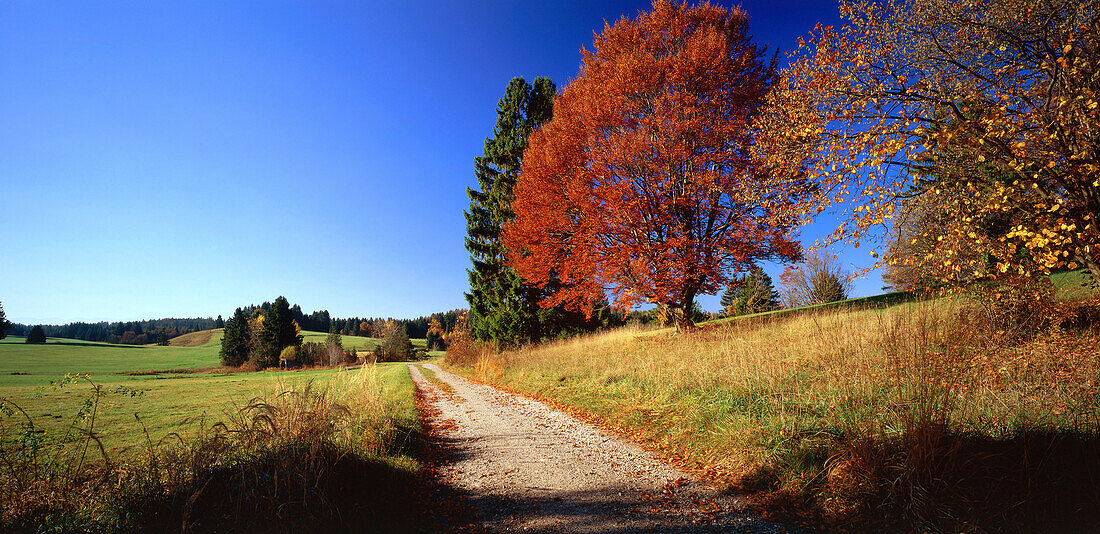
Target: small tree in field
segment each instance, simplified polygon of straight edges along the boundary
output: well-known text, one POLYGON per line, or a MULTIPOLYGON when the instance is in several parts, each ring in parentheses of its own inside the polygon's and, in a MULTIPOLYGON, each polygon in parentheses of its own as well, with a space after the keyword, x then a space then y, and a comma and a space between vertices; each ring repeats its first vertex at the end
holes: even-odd
POLYGON ((404 327, 399 324, 396 328, 392 329, 379 348, 381 353, 378 361, 400 361, 410 359, 413 354, 413 347, 404 327))
POLYGON ((594 303, 611 294, 615 308, 628 309, 645 301, 661 307, 679 329, 693 325, 691 314, 697 295, 714 293, 727 281, 727 272, 743 270, 760 259, 795 260, 800 251, 787 232, 794 221, 786 207, 802 194, 800 180, 779 181, 759 170, 750 156, 756 112, 772 80, 775 62, 764 60, 764 50, 751 43, 746 13, 705 4, 692 7, 664 0, 656 0, 650 12, 606 26, 594 43, 595 52, 584 51, 580 75, 554 100, 554 117, 530 137, 515 191, 515 221, 505 225, 503 238, 510 263, 526 281, 553 292, 540 305, 562 305, 591 315, 594 303))
POLYGON ((39 344, 46 343, 46 336, 43 329, 40 325, 35 325, 25 339, 25 343, 39 344))
POLYGON ((790 308, 835 302, 848 299, 851 289, 851 275, 838 265, 832 256, 822 251, 814 250, 806 254, 803 262, 795 266, 788 267, 781 276, 782 296, 785 306, 790 308))

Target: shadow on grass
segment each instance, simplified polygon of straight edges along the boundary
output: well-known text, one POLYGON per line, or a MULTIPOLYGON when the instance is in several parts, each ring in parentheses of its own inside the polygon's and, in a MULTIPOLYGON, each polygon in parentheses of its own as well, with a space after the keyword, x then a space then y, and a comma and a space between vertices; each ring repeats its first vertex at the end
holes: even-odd
POLYGON ((288 446, 248 460, 188 474, 179 472, 186 480, 160 480, 158 484, 145 484, 140 492, 117 491, 102 509, 107 513, 92 519, 85 513, 70 514, 53 506, 28 510, 17 521, 2 526, 5 532, 19 533, 56 532, 126 532, 263 533, 267 534, 315 532, 400 533, 439 532, 449 530, 447 520, 436 512, 428 498, 430 483, 421 474, 394 467, 386 462, 349 455, 326 442, 288 446))
POLYGON ((909 431, 904 437, 891 440, 856 439, 846 444, 837 444, 826 456, 834 459, 819 466, 823 474, 819 481, 800 492, 779 491, 775 468, 762 468, 745 478, 744 488, 766 493, 765 505, 779 517, 800 517, 821 525, 856 531, 877 531, 886 530, 956 532, 1100 532, 1100 436, 1089 433, 1039 430, 1023 431, 1002 440, 978 434, 951 433, 942 428, 930 426, 909 431))
POLYGON ((293 532, 431 532, 440 530, 442 522, 429 511, 425 496, 425 485, 419 475, 376 460, 366 460, 331 449, 306 453, 290 450, 277 451, 268 457, 255 459, 245 465, 229 466, 212 471, 200 479, 197 487, 186 488, 139 504, 132 510, 141 531, 236 532, 288 533, 293 532), (309 485, 301 484, 302 477, 278 475, 287 455, 297 455, 330 466, 331 471, 309 485))
POLYGON ((108 344, 108 343, 84 341, 77 340, 55 341, 51 339, 45 343, 37 344, 41 346, 54 346, 58 345, 63 346, 73 346, 95 348, 119 348, 134 349, 148 347, 145 345, 108 344))

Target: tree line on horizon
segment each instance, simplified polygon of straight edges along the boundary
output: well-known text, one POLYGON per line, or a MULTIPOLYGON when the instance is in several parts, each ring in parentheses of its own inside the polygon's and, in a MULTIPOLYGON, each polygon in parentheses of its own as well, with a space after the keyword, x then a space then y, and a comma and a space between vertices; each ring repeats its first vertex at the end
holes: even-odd
MULTIPOLYGON (((167 318, 135 321, 103 322, 74 322, 61 325, 31 325, 7 322, 0 307, 0 319, 7 328, 0 328, 0 339, 7 335, 27 336, 38 326, 47 337, 61 338, 114 344, 143 345, 154 343, 167 344, 171 338, 198 331, 223 328, 226 322, 220 314, 215 318, 167 318)), ((454 310, 408 319, 373 317, 362 318, 358 317, 340 318, 332 317, 328 310, 320 310, 307 314, 296 304, 289 308, 288 313, 302 330, 326 333, 334 331, 340 334, 367 337, 385 337, 387 321, 396 321, 404 326, 409 338, 426 338, 432 321, 437 320, 444 332, 453 329, 462 310, 454 310)), ((242 308, 246 314, 252 314, 258 310, 265 312, 274 304, 266 301, 258 305, 249 305, 242 308)))
MULTIPOLYGON (((223 365, 237 367, 250 364, 254 370, 277 366, 331 366, 358 361, 360 357, 357 351, 345 349, 337 321, 329 321, 329 334, 324 342, 305 342, 299 320, 302 315, 298 306, 291 306, 285 297, 280 296, 273 302, 236 309, 225 325, 219 353, 223 365)), ((415 353, 407 332, 407 322, 390 318, 369 323, 363 320, 357 330, 382 340, 372 354, 375 361, 409 360, 415 353)), ((429 320, 429 329, 426 334, 430 346, 434 333, 439 345, 443 343, 444 333, 442 320, 448 314, 438 314, 429 320)), ((328 318, 328 311, 321 313, 314 312, 313 317, 328 318)))

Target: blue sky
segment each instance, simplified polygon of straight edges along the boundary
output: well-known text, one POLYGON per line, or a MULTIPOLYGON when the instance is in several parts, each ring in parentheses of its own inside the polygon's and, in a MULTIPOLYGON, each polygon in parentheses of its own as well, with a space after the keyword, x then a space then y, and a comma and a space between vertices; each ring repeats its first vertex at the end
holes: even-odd
MULTIPOLYGON (((495 120, 495 105, 512 76, 550 76, 560 87, 578 72, 581 46, 591 46, 593 29, 649 6, 649 2, 41 2, 29 0, 0 2, 0 226, 5 244, 0 255, 0 302, 12 321, 35 323, 229 315, 235 307, 284 295, 307 310, 326 309, 338 316, 416 316, 465 306, 467 254, 463 247, 465 188, 475 184, 472 164, 495 120)), ((836 23, 835 2, 745 2, 756 40, 787 51, 817 22, 836 23)), ((857 284, 857 295, 877 294, 882 282, 875 275, 857 284)), ((824 221, 803 231, 803 242, 811 242, 834 222, 824 221)), ((866 252, 842 253, 843 259, 865 265, 866 252)), ((717 309, 716 298, 703 298, 704 308, 717 309)))

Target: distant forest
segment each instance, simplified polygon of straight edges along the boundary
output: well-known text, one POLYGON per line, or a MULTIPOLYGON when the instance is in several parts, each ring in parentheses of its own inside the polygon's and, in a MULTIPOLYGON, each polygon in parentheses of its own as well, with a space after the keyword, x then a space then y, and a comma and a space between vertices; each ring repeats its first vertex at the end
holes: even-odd
MULTIPOLYGON (((119 344, 140 345, 162 342, 177 336, 198 331, 225 327, 224 318, 220 315, 216 318, 175 318, 122 322, 100 322, 94 323, 76 322, 63 325, 41 325, 47 336, 52 337, 119 344)), ((294 319, 304 331, 328 332, 334 331, 344 335, 370 337, 373 325, 384 323, 388 318, 333 318, 327 310, 315 311, 307 315, 298 304, 290 307, 294 319)), ((462 310, 453 310, 410 319, 395 319, 405 326, 407 335, 411 338, 426 338, 431 319, 438 319, 446 332, 452 330, 462 310)), ((11 335, 26 336, 35 325, 14 323, 9 331, 11 335)), ((267 310, 271 305, 270 301, 257 305, 251 305, 243 308, 249 315, 258 309, 267 310)))

